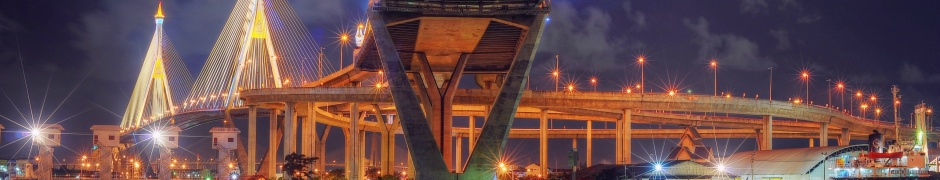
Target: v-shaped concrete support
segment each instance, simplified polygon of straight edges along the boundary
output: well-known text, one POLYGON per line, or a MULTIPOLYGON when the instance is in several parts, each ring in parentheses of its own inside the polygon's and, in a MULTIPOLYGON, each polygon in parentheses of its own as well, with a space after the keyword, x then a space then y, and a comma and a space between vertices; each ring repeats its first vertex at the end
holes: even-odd
POLYGON ((503 84, 497 97, 491 108, 472 152, 471 153, 464 173, 460 175, 460 179, 492 179, 495 175, 496 166, 502 158, 502 154, 521 98, 526 84, 531 66, 544 25, 545 14, 536 16, 526 33, 525 38, 514 58, 509 71, 506 75, 503 84))
POLYGON ((420 103, 412 87, 400 58, 388 32, 384 18, 377 12, 372 12, 370 19, 373 35, 379 56, 381 60, 383 68, 386 71, 390 90, 394 99, 394 103, 401 118, 401 122, 405 137, 417 171, 415 175, 415 179, 453 179, 453 175, 448 170, 427 120, 425 113, 421 108, 420 103))

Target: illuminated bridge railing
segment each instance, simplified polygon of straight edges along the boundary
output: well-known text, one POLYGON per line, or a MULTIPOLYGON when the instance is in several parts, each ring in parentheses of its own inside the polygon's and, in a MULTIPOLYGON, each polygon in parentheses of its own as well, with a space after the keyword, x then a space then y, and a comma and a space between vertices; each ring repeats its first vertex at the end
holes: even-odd
POLYGON ((451 15, 490 15, 513 14, 525 14, 534 15, 548 13, 550 2, 542 0, 429 0, 425 1, 403 0, 381 0, 372 5, 373 10, 404 12, 411 12, 428 14, 451 15))

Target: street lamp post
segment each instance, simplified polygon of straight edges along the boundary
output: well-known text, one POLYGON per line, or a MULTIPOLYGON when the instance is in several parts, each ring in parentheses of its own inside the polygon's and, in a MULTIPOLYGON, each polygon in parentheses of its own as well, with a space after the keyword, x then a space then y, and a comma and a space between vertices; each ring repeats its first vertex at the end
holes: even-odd
POLYGON ((646 60, 645 57, 641 56, 639 56, 637 60, 641 68, 641 81, 640 85, 641 95, 645 94, 645 73, 645 69, 644 65, 646 60))
POLYGON ((556 54, 555 59, 556 57, 556 62, 555 67, 552 73, 553 78, 555 87, 555 91, 558 92, 558 83, 560 75, 559 68, 559 55, 556 54))
POLYGON ((831 79, 827 79, 827 90, 828 98, 827 107, 832 108, 832 99, 831 94, 833 85, 832 87, 832 84, 831 79))
POLYGON ((868 109, 868 105, 866 104, 861 104, 860 108, 861 114, 863 116, 861 116, 863 119, 867 117, 866 116, 865 114, 867 107, 868 109))
POLYGON ((877 121, 878 121, 881 113, 881 109, 880 108, 876 108, 875 111, 875 117, 872 117, 877 121))
POLYGON ((855 94, 856 97, 852 99, 850 99, 850 104, 852 104, 851 109, 852 113, 854 113, 854 100, 857 99, 861 104, 861 98, 863 94, 859 91, 858 90, 855 94))
POLYGON ((802 75, 801 75, 805 82, 806 88, 806 96, 805 100, 807 105, 809 105, 810 100, 809 95, 809 73, 803 70, 802 75))
POLYGON ((710 65, 713 70, 714 74, 714 96, 717 96, 717 64, 717 60, 713 60, 715 59, 711 60, 710 65))
POLYGON ((339 63, 340 69, 341 69, 343 65, 343 60, 344 48, 346 44, 347 43, 349 38, 347 34, 342 34, 340 37, 341 42, 340 45, 340 65, 339 63))
POLYGON ((592 85, 593 91, 596 92, 597 80, 596 78, 591 78, 591 80, 590 80, 592 85))
POLYGON ((772 93, 773 71, 773 67, 769 67, 768 69, 770 70, 769 83, 769 102, 772 103, 772 93))
POLYGON ((839 89, 840 97, 841 97, 840 104, 840 108, 844 108, 844 84, 840 82, 840 83, 837 84, 837 88, 839 89))

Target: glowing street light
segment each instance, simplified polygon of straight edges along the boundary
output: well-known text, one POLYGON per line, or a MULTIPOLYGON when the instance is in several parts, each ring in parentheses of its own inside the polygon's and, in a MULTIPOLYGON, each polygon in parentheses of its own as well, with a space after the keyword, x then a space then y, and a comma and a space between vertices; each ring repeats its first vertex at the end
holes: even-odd
POLYGON ((574 92, 574 86, 572 85, 568 85, 566 88, 568 92, 574 92))
POLYGON ((860 108, 861 108, 862 119, 863 118, 867 118, 866 117, 865 113, 867 108, 868 108, 868 104, 861 104, 860 108))
POLYGON ((840 101, 840 108, 844 108, 844 84, 842 82, 838 82, 836 88, 837 86, 838 92, 839 90, 841 100, 840 101))
POLYGON ((641 68, 641 81, 640 85, 637 85, 638 89, 642 90, 641 91, 641 94, 645 94, 644 87, 645 89, 645 65, 645 61, 646 61, 645 57, 641 55, 637 58, 637 62, 638 62, 641 68), (641 88, 642 86, 643 88, 641 88))
POLYGON ((718 67, 717 60, 713 59, 710 61, 710 65, 713 70, 714 74, 714 96, 717 96, 717 71, 718 67))
POLYGON ((663 167, 662 166, 661 164, 655 164, 654 167, 655 171, 661 171, 663 167))
POLYGON ((343 55, 345 51, 344 50, 345 45, 347 44, 349 39, 348 34, 344 33, 340 35, 340 62, 339 64, 341 69, 343 65, 343 55))
POLYGON ((808 105, 809 101, 809 82, 809 72, 804 70, 804 71, 801 72, 801 78, 805 81, 806 89, 806 98, 807 100, 806 102, 808 105))
POLYGON ((854 114, 854 101, 858 101, 861 102, 862 98, 863 95, 861 91, 856 91, 855 96, 855 98, 850 99, 850 104, 852 104, 852 106, 850 106, 850 110, 851 114, 854 114))
POLYGON ((596 77, 592 77, 590 80, 590 81, 592 85, 593 91, 596 92, 596 89, 597 81, 596 77))
POLYGON ((881 108, 876 108, 875 110, 876 116, 874 117, 875 121, 876 119, 877 121, 880 116, 882 111, 881 108))
POLYGON ((560 78, 559 61, 559 55, 556 54, 555 59, 556 59, 556 63, 554 69, 553 69, 551 74, 555 84, 555 91, 558 92, 558 82, 560 78))

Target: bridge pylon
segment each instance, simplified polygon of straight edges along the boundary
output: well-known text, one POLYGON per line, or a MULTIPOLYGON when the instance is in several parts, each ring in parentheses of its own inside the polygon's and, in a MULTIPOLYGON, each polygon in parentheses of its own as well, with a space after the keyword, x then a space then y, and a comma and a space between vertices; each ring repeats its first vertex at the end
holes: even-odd
MULTIPOLYGON (((296 15, 287 0, 237 0, 234 7, 201 71, 188 94, 182 101, 178 114, 204 112, 223 116, 210 119, 181 120, 176 124, 182 127, 195 125, 208 121, 223 119, 227 122, 233 121, 231 112, 237 109, 252 107, 250 111, 248 134, 247 143, 250 147, 247 151, 237 151, 241 159, 239 165, 245 175, 254 175, 258 170, 254 165, 258 161, 262 161, 262 170, 269 177, 274 175, 274 166, 277 153, 272 153, 278 150, 276 145, 283 139, 288 140, 284 147, 296 147, 290 141, 293 137, 271 135, 272 147, 264 160, 255 158, 257 139, 257 108, 270 108, 272 112, 282 111, 281 107, 255 104, 245 104, 239 98, 239 91, 254 89, 292 87, 299 87, 316 80, 317 72, 328 71, 329 61, 321 61, 319 55, 321 50, 304 25, 296 15)), ((286 118, 291 113, 285 113, 285 127, 282 132, 289 133, 296 129, 297 118, 286 118)), ((272 126, 272 133, 280 132, 277 126, 272 126)), ((271 120, 276 122, 278 118, 275 114, 271 120)))
POLYGON ((316 65, 320 60, 317 56, 320 50, 296 15, 285 0, 238 0, 220 35, 182 108, 185 112, 205 110, 222 110, 244 106, 238 98, 239 91, 251 89, 291 87, 296 87, 315 80, 316 65))
POLYGON ((164 15, 162 9, 162 3, 159 4, 155 19, 156 27, 146 55, 144 60, 121 123, 121 127, 125 129, 137 129, 151 123, 174 115, 178 112, 180 107, 178 103, 182 101, 192 82, 191 75, 178 55, 163 30, 164 15))

